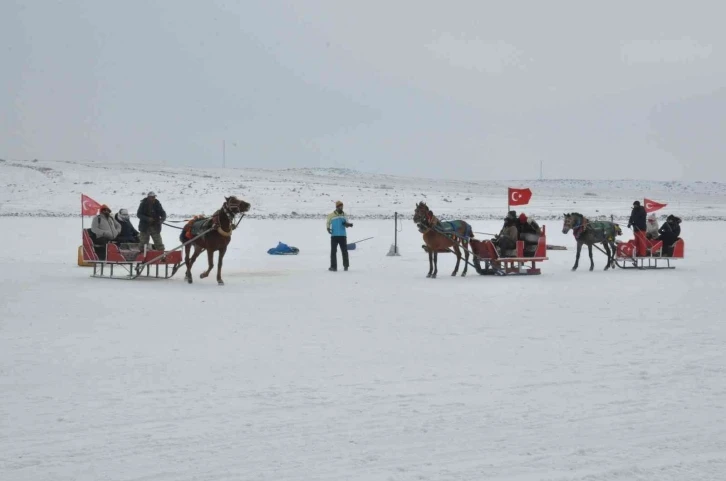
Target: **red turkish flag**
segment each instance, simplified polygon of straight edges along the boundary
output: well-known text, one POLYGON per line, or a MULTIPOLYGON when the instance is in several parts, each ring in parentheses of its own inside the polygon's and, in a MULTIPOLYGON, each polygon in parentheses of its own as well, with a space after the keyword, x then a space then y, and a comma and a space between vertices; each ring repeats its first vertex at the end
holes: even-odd
POLYGON ((644 200, 644 204, 646 212, 649 213, 654 212, 663 208, 667 206, 667 204, 663 204, 653 201, 649 199, 645 198, 644 200))
POLYGON ((508 205, 512 206, 527 205, 531 199, 532 193, 529 188, 522 189, 508 188, 508 205))
POLYGON ((87 216, 93 216, 97 214, 101 204, 100 204, 91 198, 83 194, 81 198, 82 206, 82 215, 87 216))

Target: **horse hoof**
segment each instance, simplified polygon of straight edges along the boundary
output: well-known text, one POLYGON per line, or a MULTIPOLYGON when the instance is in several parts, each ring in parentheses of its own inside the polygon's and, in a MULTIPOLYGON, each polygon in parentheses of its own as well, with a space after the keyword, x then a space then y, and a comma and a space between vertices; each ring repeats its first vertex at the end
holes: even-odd
POLYGON ((464 277, 468 274, 465 272, 463 273, 462 273, 461 277, 464 277))
POLYGON ((220 280, 219 282, 218 280, 218 285, 220 286, 224 286, 224 282, 220 280))
POLYGON ((594 267, 592 267, 588 270, 591 271, 595 270, 594 269, 594 267))
POLYGON ((426 278, 431 278, 432 276, 432 274, 428 273, 430 274, 427 274, 426 278))
POLYGON ((207 275, 203 273, 201 274, 200 275, 200 279, 203 279, 207 277, 207 275))
POLYGON ((577 270, 577 267, 573 267, 571 270, 572 272, 573 270, 573 272, 577 270))

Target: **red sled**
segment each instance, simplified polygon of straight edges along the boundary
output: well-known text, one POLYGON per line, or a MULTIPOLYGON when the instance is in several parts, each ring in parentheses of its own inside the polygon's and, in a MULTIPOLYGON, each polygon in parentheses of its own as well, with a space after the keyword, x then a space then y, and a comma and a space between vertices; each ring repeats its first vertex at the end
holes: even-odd
POLYGON ((90 229, 83 229, 82 234, 82 259, 84 263, 92 265, 93 271, 91 277, 113 279, 124 279, 129 280, 143 277, 148 278, 169 279, 176 273, 183 263, 182 252, 176 249, 171 251, 148 250, 144 251, 139 248, 128 245, 123 249, 116 244, 110 243, 102 244, 94 243, 90 229))
POLYGON ((630 240, 626 242, 618 242, 615 260, 617 266, 624 269, 639 269, 643 270, 652 269, 675 269, 671 262, 684 258, 685 246, 684 240, 680 238, 671 245, 664 245, 662 241, 658 240, 646 240, 647 243, 645 256, 637 256, 636 240, 630 240))

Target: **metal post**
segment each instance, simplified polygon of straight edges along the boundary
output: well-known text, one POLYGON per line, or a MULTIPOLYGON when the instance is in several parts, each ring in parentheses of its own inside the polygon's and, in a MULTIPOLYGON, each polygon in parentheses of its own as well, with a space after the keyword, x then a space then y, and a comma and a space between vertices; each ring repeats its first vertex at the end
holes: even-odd
POLYGON ((394 236, 394 244, 395 252, 398 253, 397 240, 397 212, 395 212, 394 215, 394 231, 395 229, 394 236))

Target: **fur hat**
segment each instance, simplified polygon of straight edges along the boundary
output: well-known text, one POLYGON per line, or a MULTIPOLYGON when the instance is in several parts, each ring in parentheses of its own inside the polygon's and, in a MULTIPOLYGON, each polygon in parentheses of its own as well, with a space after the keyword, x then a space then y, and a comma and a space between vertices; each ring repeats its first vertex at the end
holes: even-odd
POLYGON ((154 191, 149 191, 147 195, 147 197, 156 197, 156 195, 154 191))
POLYGON ((528 222, 527 221, 527 216, 523 213, 521 213, 519 217, 519 221, 522 223, 528 222))
POLYGON ((120 209, 118 212, 118 217, 123 220, 126 221, 130 220, 129 219, 129 214, 127 209, 120 209))
POLYGON ((105 204, 102 204, 99 208, 99 213, 101 213, 105 210, 111 211, 109 207, 105 204))
POLYGON ((657 219, 655 214, 650 214, 648 217, 648 221, 655 222, 657 219))

